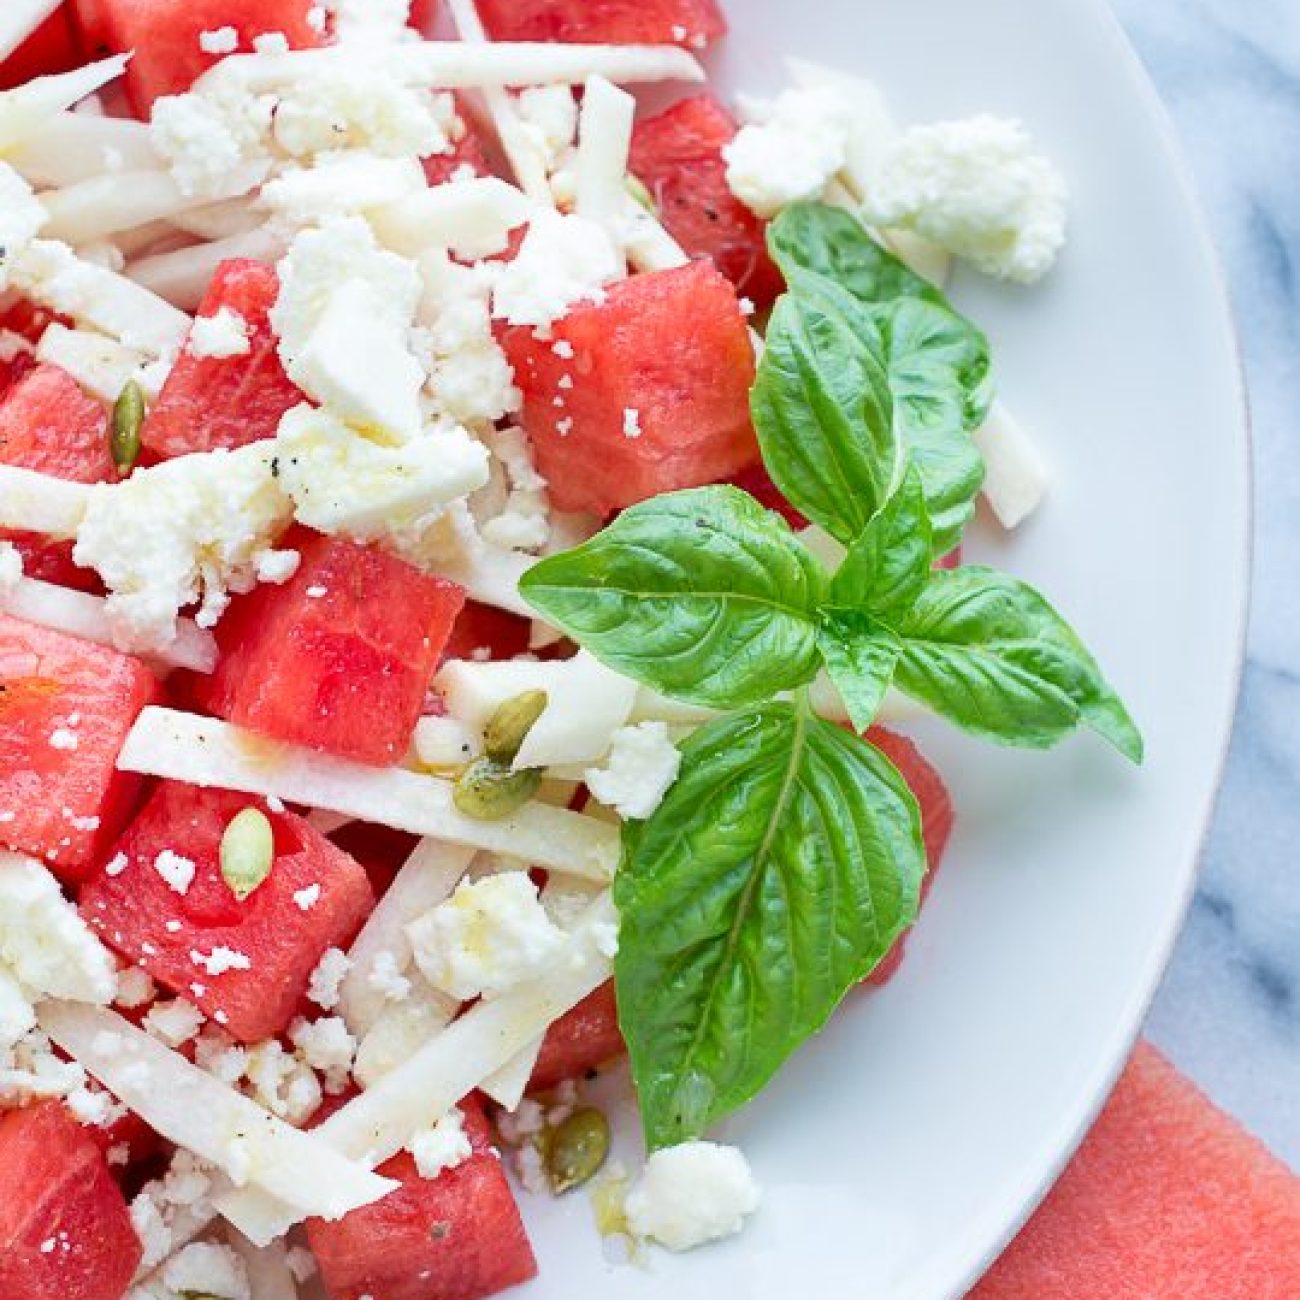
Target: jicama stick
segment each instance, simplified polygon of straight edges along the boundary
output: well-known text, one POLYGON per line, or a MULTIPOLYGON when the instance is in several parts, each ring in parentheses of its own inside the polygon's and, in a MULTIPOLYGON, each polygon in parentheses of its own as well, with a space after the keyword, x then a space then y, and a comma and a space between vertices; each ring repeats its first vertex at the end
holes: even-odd
POLYGON ((6 0, 0 12, 0 60, 4 60, 29 38, 60 6, 63 0, 6 0))
POLYGON ((524 193, 496 177, 468 179, 453 185, 436 186, 396 203, 372 210, 366 215, 379 240, 388 248, 406 257, 416 257, 430 248, 448 250, 464 258, 485 258, 501 252, 508 246, 510 233, 527 221, 535 206, 524 193))
POLYGON ((38 359, 57 365, 71 375, 81 387, 107 404, 115 402, 126 383, 140 371, 147 361, 145 354, 94 331, 67 328, 55 320, 44 330, 37 349, 38 359))
POLYGON ((128 265, 127 274, 134 280, 174 306, 190 312, 197 309, 220 262, 234 258, 247 258, 269 262, 276 262, 284 251, 284 242, 263 227, 249 233, 140 258, 128 265))
POLYGON ((24 143, 50 120, 81 100, 122 75, 127 65, 127 56, 116 55, 67 73, 37 78, 13 90, 0 93, 0 155, 24 143))
POLYGON ((57 539, 74 538, 84 516, 93 489, 91 485, 61 479, 17 467, 0 464, 0 527, 38 533, 57 539))
POLYGON ((587 79, 580 117, 576 165, 576 210, 578 214, 602 226, 620 248, 623 244, 623 215, 626 210, 628 161, 631 145, 636 103, 634 98, 600 75, 587 79))
POLYGON ((145 123, 127 119, 64 111, 50 117, 26 136, 22 144, 8 154, 6 160, 31 182, 43 187, 66 187, 110 172, 125 173, 159 168, 163 163, 151 144, 149 128, 145 123))
POLYGON ((985 461, 986 471, 983 493, 1002 526, 1010 530, 1017 527, 1039 508, 1047 493, 1050 476, 1042 455, 1032 438, 1001 401, 995 402, 987 420, 972 436, 985 461))

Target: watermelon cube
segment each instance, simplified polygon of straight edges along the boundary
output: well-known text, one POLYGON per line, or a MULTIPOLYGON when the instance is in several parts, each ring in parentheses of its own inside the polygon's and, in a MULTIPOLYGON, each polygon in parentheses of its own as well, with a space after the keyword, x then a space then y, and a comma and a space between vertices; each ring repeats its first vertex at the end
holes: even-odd
POLYGON ((391 765, 405 756, 432 676, 465 598, 458 585, 423 572, 376 545, 367 546, 298 529, 281 544, 298 549, 302 560, 294 577, 282 586, 265 585, 233 604, 217 629, 222 654, 207 693, 207 706, 230 721, 273 737, 370 764, 391 765))
POLYGON ((529 1083, 529 1092, 545 1091, 567 1080, 579 1080, 599 1066, 623 1054, 626 1048, 619 1026, 614 983, 610 981, 600 987, 558 1020, 547 1031, 529 1083))
POLYGON ((531 629, 528 621, 515 614, 470 600, 465 605, 455 623, 444 651, 445 659, 466 659, 486 656, 492 659, 509 659, 526 652, 529 648, 531 629))
POLYGON ((129 812, 139 788, 139 778, 114 770, 118 752, 139 711, 159 695, 157 680, 141 661, 119 652, 0 614, 0 845, 44 858, 63 879, 77 881, 90 870, 96 851, 113 836, 129 812))
MULTIPOLYGON (((72 377, 56 365, 42 364, 21 366, 0 399, 0 463, 84 483, 111 481, 118 477, 109 449, 106 412, 98 403, 85 395, 72 377)), ((99 581, 93 571, 76 566, 72 559, 73 542, 47 539, 36 534, 0 530, 0 539, 14 543, 22 555, 26 575, 84 590, 100 590, 99 581)))
POLYGON ((95 1142, 59 1101, 48 1101, 32 1107, 7 1112, 0 1119, 0 1294, 8 1300, 121 1300, 142 1257, 142 1247, 130 1219, 126 1202, 95 1142))
POLYGON ((480 137, 471 122, 463 96, 457 96, 456 101, 459 124, 459 136, 452 130, 453 146, 448 152, 432 155, 422 160, 424 173, 430 187, 446 183, 456 178, 463 168, 468 168, 473 175, 483 177, 491 175, 492 170, 480 137))
POLYGON ((681 101, 664 112, 639 123, 634 132, 630 169, 652 194, 664 226, 693 257, 708 257, 742 294, 760 308, 769 307, 784 288, 783 279, 769 255, 766 244, 766 224, 734 196, 728 184, 722 150, 736 136, 738 125, 720 102, 710 95, 704 94, 681 101))
POLYGON ((275 268, 257 261, 237 259, 220 264, 197 312, 200 317, 213 317, 223 308, 235 313, 246 322, 250 351, 230 357, 198 357, 187 348, 182 351, 141 431, 142 445, 161 459, 221 448, 232 449, 275 436, 282 415, 306 399, 283 371, 269 317, 280 287, 275 268))
POLYGON ((968 1300, 1095 1300, 1293 1300, 1300 1295, 1300 1180, 1258 1142, 1214 1106, 1151 1047, 1141 1043, 1097 1123, 1054 1189, 1016 1240, 969 1295, 968 1300))
POLYGON ((115 845, 104 867, 82 890, 79 907, 88 923, 107 941, 170 990, 192 1002, 241 1041, 253 1042, 281 1032, 292 1018, 324 951, 348 944, 371 909, 375 900, 364 870, 297 815, 266 810, 274 835, 274 858, 268 878, 241 902, 220 874, 220 840, 233 817, 256 801, 242 794, 162 782, 115 845))
POLYGON ((309 16, 316 0, 98 0, 90 7, 90 25, 113 52, 135 52, 125 76, 127 93, 136 114, 146 119, 155 98, 185 92, 199 76, 222 57, 204 52, 198 41, 203 32, 232 26, 237 32, 239 52, 250 52, 255 37, 282 34, 290 48, 312 48, 324 42, 309 16))
POLYGON ((65 8, 55 10, 29 37, 0 64, 0 91, 9 90, 39 76, 61 73, 76 67, 82 62, 79 36, 71 17, 65 8))
MULTIPOLYGON (((928 869, 922 884, 921 904, 925 902, 946 849, 954 824, 954 812, 950 796, 940 775, 909 739, 880 728, 873 728, 866 737, 890 759, 903 775, 919 804, 928 869)), ((887 983, 902 963, 907 935, 903 934, 866 982, 875 987, 887 983)))
POLYGON ((480 1103, 469 1097, 461 1105, 474 1155, 431 1180, 421 1178, 410 1155, 403 1153, 379 1167, 378 1173, 401 1182, 401 1187, 377 1203, 353 1211, 337 1222, 310 1220, 307 1226, 309 1242, 319 1264, 321 1277, 331 1300, 359 1300, 368 1295, 377 1300, 478 1300, 536 1276, 536 1262, 500 1160, 492 1150, 488 1125, 480 1103))
POLYGON ((716 0, 479 0, 478 9, 490 36, 495 40, 628 44, 676 43, 699 49, 726 33, 727 23, 716 0))
POLYGON ((540 341, 530 327, 517 327, 504 332, 504 345, 525 400, 523 421, 557 509, 607 514, 663 492, 728 479, 759 455, 748 406, 755 371, 753 348, 734 288, 712 264, 697 262, 685 267, 636 276, 613 286, 602 302, 579 304, 553 326, 554 341, 540 341))

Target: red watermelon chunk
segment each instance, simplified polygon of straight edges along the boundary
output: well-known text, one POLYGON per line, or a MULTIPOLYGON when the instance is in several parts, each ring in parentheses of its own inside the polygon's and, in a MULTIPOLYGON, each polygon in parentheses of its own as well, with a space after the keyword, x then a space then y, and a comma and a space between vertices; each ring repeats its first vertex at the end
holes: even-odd
POLYGON ((491 1147, 489 1129, 480 1103, 469 1097, 461 1105, 474 1154, 466 1161, 431 1180, 420 1178, 412 1158, 403 1152, 376 1171, 403 1184, 378 1203, 355 1210, 338 1221, 309 1220, 307 1230, 330 1300, 359 1300, 368 1295, 377 1300, 479 1300, 536 1276, 536 1261, 501 1163, 491 1147))
POLYGON ((217 630, 222 654, 207 693, 207 705, 221 717, 264 734, 377 766, 395 763, 406 754, 432 675, 464 601, 464 591, 455 584, 423 572, 376 545, 367 546, 298 529, 281 544, 300 550, 301 564, 293 578, 282 586, 265 585, 234 603, 217 630))
POLYGON ((238 314, 247 323, 250 351, 227 358, 197 357, 187 347, 179 357, 143 427, 142 444, 158 457, 167 458, 220 448, 233 449, 275 436, 282 415, 306 399, 283 371, 269 317, 280 288, 275 268, 257 261, 238 259, 221 263, 198 310, 199 317, 214 317, 223 307, 238 314))
POLYGON ((674 43, 700 49, 727 32, 727 23, 716 0, 479 0, 478 9, 488 33, 494 40, 629 44, 674 43))
POLYGON ((554 341, 540 341, 530 327, 505 330, 504 344, 525 399, 524 423, 556 508, 605 514, 667 491, 728 479, 758 456, 749 410, 749 391, 756 373, 752 345, 734 287, 710 264, 700 261, 682 268, 636 276, 612 287, 603 302, 579 304, 553 326, 554 341))
MULTIPOLYGON (((928 870, 922 884, 921 905, 927 897, 944 854, 954 825, 954 811, 948 791, 940 775, 909 739, 879 728, 873 728, 866 737, 893 762, 907 781, 920 806, 928 870)), ((887 983, 902 963, 906 940, 904 934, 868 979, 869 984, 879 986, 887 983)))
POLYGON ((531 633, 530 623, 517 615, 471 600, 465 604, 455 623, 444 651, 444 659, 467 659, 485 656, 492 659, 510 659, 528 651, 531 633))
POLYGON ((597 989, 548 1028, 529 1083, 529 1092, 545 1091, 567 1080, 578 1080, 597 1067, 625 1053, 626 1047, 619 1027, 614 983, 610 981, 597 989))
POLYGON ((142 1257, 142 1248, 131 1222, 126 1203, 95 1141, 59 1102, 50 1101, 29 1108, 10 1111, 0 1118, 0 1295, 7 1300, 121 1300, 142 1257))
POLYGON ((767 251, 766 224, 733 195, 728 184, 722 150, 735 136, 739 127, 727 111, 712 95, 704 94, 680 102, 664 112, 637 124, 631 152, 631 170, 652 194, 665 227, 691 256, 709 258, 740 292, 759 308, 767 308, 784 289, 784 281, 767 251))
POLYGON ((155 678, 140 661, 122 653, 0 614, 0 845, 44 858, 63 879, 75 880, 87 873, 97 848, 111 838, 130 809, 139 788, 139 778, 114 770, 123 740, 140 711, 160 694, 155 678))
POLYGON ((219 845, 231 818, 255 802, 247 795, 162 782, 115 846, 106 866, 83 889, 79 905, 85 918, 106 940, 170 990, 192 1002, 241 1041, 253 1042, 281 1032, 295 1013, 315 967, 328 947, 347 945, 372 907, 375 900, 364 870, 296 814, 266 812, 274 832, 275 856, 269 877, 245 901, 238 900, 220 874, 219 845), (175 857, 158 858, 166 852, 193 866, 192 880, 179 892, 175 857), (207 960, 218 949, 236 955, 215 970, 207 960), (307 905, 293 896, 312 889, 307 905))
POLYGON ((98 39, 115 52, 135 52, 126 73, 126 90, 136 114, 146 119, 156 97, 181 93, 221 57, 202 51, 198 39, 203 32, 232 26, 238 34, 240 52, 250 52, 255 37, 281 33, 293 49, 321 46, 323 39, 308 17, 317 0, 95 0, 89 9, 89 24, 98 39))
POLYGON ((457 95, 456 100, 460 131, 459 136, 453 140, 453 147, 447 152, 430 156, 422 160, 424 172, 430 187, 447 183, 456 178, 463 168, 468 168, 474 176, 486 177, 493 173, 481 140, 470 120, 463 97, 457 95))
POLYGON ((1296 1300, 1300 1295, 1300 1180, 1149 1046, 1141 1043, 1098 1121, 1047 1200, 967 1300, 1095 1300, 1296 1300))
POLYGON ((65 8, 59 8, 47 19, 15 50, 0 65, 0 91, 9 90, 39 76, 61 73, 77 67, 83 61, 78 33, 70 15, 65 8))

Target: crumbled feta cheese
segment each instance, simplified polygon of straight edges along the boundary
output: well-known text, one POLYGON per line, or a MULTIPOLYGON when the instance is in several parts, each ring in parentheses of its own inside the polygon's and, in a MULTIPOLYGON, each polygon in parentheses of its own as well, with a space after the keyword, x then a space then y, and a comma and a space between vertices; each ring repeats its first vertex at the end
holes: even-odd
POLYGON ((572 89, 567 85, 529 87, 520 92, 516 106, 522 129, 545 159, 548 171, 554 171, 567 150, 573 146, 578 129, 578 108, 572 89))
POLYGON ((117 1108, 109 1094, 102 1091, 93 1091, 84 1087, 73 1090, 66 1098, 66 1104, 81 1124, 96 1127, 105 1127, 110 1123, 117 1108))
POLYGON ((370 965, 366 982, 388 1002, 401 1002, 411 994, 412 982, 402 974, 395 956, 391 950, 384 950, 375 955, 370 965))
POLYGON ((111 1002, 116 988, 115 964, 108 951, 93 934, 72 904, 64 897, 55 877, 42 864, 20 855, 0 852, 0 961, 29 993, 106 1005, 111 1002))
POLYGON ((105 873, 108 877, 113 878, 121 875, 130 864, 130 860, 126 854, 118 851, 108 862, 105 867, 105 873))
POLYGON ((122 648, 163 650, 175 639, 177 614, 184 606, 202 600, 195 621, 210 628, 225 610, 231 593, 251 591, 275 537, 290 521, 292 505, 279 489, 273 470, 273 448, 264 442, 231 451, 221 450, 179 457, 136 473, 119 483, 94 486, 73 554, 78 563, 96 569, 110 590, 106 610, 122 648))
POLYGON ((983 115, 966 120, 935 123, 906 130, 889 151, 866 196, 863 218, 879 226, 910 229, 963 258, 985 273, 1023 283, 1033 283, 1049 271, 1066 239, 1067 188, 1060 172, 1041 154, 1020 122, 983 115))
POLYGON ((230 1247, 208 1243, 196 1242, 185 1246, 164 1264, 161 1275, 163 1284, 176 1294, 209 1297, 213 1300, 253 1300, 245 1265, 230 1247))
POLYGON ((640 437, 643 431, 640 412, 637 408, 624 408, 623 429, 624 436, 630 439, 635 439, 640 437))
POLYGON ((183 896, 187 894, 196 874, 196 864, 191 860, 170 850, 163 850, 156 857, 153 864, 155 871, 174 892, 183 896))
POLYGON ((236 29, 230 25, 200 32, 198 42, 200 49, 205 53, 215 55, 224 55, 234 53, 239 47, 239 35, 236 29))
POLYGON ((308 999, 325 1010, 332 1010, 338 1005, 340 997, 340 986, 352 965, 346 954, 337 948, 330 948, 325 951, 311 976, 307 994, 308 999))
POLYGON ((548 327, 580 301, 602 302, 606 285, 624 276, 626 269, 623 259, 602 227, 579 216, 542 209, 534 216, 516 259, 498 270, 493 300, 494 315, 512 324, 548 327))
POLYGON ((271 1039, 254 1045, 248 1052, 246 1076, 252 1087, 254 1099, 276 1116, 296 1125, 306 1122, 320 1105, 322 1096, 320 1084, 313 1070, 305 1063, 286 1051, 278 1040, 271 1039))
POLYGON ((334 31, 336 39, 342 44, 385 44, 401 38, 406 32, 411 4, 410 0, 328 0, 334 16, 334 31))
POLYGON ((305 912, 309 911, 314 907, 321 897, 322 889, 321 884, 315 883, 295 892, 292 896, 295 904, 301 911, 305 912))
POLYGON ((115 1005, 127 1009, 134 1009, 145 1005, 153 1000, 158 993, 153 980, 149 973, 141 967, 129 966, 118 972, 116 993, 113 1000, 115 1005))
POLYGON ((7 164, 0 162, 0 291, 7 286, 9 268, 17 254, 33 240, 47 219, 46 211, 28 184, 19 173, 7 164))
POLYGON ((255 37, 252 42, 255 53, 271 56, 288 53, 291 48, 287 36, 282 32, 265 32, 255 37))
POLYGON ((320 157, 312 166, 287 168, 263 187, 258 204, 271 214, 273 227, 289 231, 398 202, 428 187, 420 164, 415 158, 389 159, 356 150, 320 157))
POLYGON ((216 945, 207 955, 198 949, 190 950, 190 960, 215 977, 231 971, 251 970, 252 963, 247 954, 223 945, 216 945))
POLYGON ((439 519, 447 506, 481 486, 487 477, 487 451, 457 426, 435 427, 408 442, 393 447, 357 434, 329 412, 302 405, 285 414, 275 444, 279 464, 280 486, 295 502, 297 519, 320 532, 346 535, 358 541, 390 540, 402 533, 420 534, 439 519))
POLYGON ((592 794, 599 802, 615 809, 623 818, 646 819, 656 810, 676 778, 681 765, 681 755, 671 740, 665 722, 655 720, 622 728, 613 733, 609 755, 603 766, 590 769, 583 776, 592 794))
POLYGON ((233 83, 221 83, 204 90, 157 98, 151 110, 150 140, 158 154, 167 161, 173 179, 184 194, 217 198, 229 195, 233 176, 244 176, 252 186, 270 170, 272 160, 266 146, 275 105, 273 98, 254 96, 233 83))
POLYGON ((769 219, 794 202, 818 198, 835 175, 845 166, 852 125, 852 103, 831 87, 791 89, 778 96, 765 123, 745 125, 722 152, 727 164, 727 179, 732 192, 758 215, 769 219))
POLYGON ((256 568, 256 577, 258 582, 274 585, 281 585, 289 581, 300 567, 301 555, 297 550, 266 551, 259 559, 256 568))
POLYGON ((464 1114, 454 1106, 430 1128, 419 1131, 412 1138, 410 1147, 420 1178, 433 1179, 446 1170, 452 1169, 468 1160, 473 1154, 472 1144, 464 1128, 464 1114))
POLYGON ((503 1141, 511 1145, 521 1145, 542 1133, 546 1126, 545 1110, 539 1103, 526 1097, 513 1111, 500 1114, 497 1119, 497 1127, 503 1141))
POLYGON ((746 1159, 738 1149, 702 1141, 692 1141, 652 1153, 642 1174, 627 1197, 625 1207, 628 1224, 635 1236, 660 1243, 673 1251, 683 1251, 734 1234, 742 1228, 744 1219, 758 1208, 761 1196, 746 1159))
POLYGON ((75 751, 79 745, 79 739, 76 732, 68 728, 57 728, 50 734, 49 741, 50 746, 56 750, 68 752, 75 751))
POLYGON ((182 999, 177 998, 167 1002, 161 1002, 152 1007, 144 1018, 143 1025, 148 1032, 171 1047, 176 1048, 196 1037, 204 1024, 204 1016, 197 1008, 182 999))
POLYGON ((350 1032, 345 1021, 336 1015, 311 1021, 299 1017, 289 1027, 288 1036, 306 1064, 326 1076, 326 1088, 332 1093, 340 1092, 347 1086, 357 1049, 357 1040, 350 1032))
POLYGON ((246 1073, 248 1054, 246 1049, 236 1044, 230 1036, 215 1025, 207 1025, 200 1033, 195 1050, 195 1062, 198 1067, 226 1084, 233 1085, 246 1073))
POLYGON ((215 314, 208 316, 197 316, 191 329, 187 346, 190 354, 198 358, 223 359, 246 355, 251 351, 248 322, 231 307, 221 306, 215 314))
POLYGON ((461 1000, 500 993, 537 975, 564 945, 564 934, 554 925, 539 900, 537 888, 525 872, 508 872, 459 885, 452 897, 407 927, 417 965, 433 985, 461 1000))
POLYGON ((30 1001, 17 981, 4 967, 0 965, 0 1058, 31 1030, 35 1024, 35 1012, 30 1001))

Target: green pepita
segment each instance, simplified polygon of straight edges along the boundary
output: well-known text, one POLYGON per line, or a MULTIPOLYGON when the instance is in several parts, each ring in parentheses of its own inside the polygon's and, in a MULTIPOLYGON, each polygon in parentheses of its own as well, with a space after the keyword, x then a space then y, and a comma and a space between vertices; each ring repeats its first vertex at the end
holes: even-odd
POLYGON ((223 878, 237 899, 242 902, 264 883, 270 873, 274 858, 274 836, 270 821, 260 809, 249 806, 236 815, 227 826, 220 843, 220 867, 223 878))
POLYGON ((484 746, 487 757, 506 767, 513 763, 528 734, 548 705, 548 694, 542 690, 530 690, 504 702, 495 711, 484 729, 484 746))
POLYGON ((578 1109, 552 1131, 545 1153, 546 1166, 554 1192, 560 1194, 586 1183, 600 1170, 608 1155, 610 1143, 610 1129, 605 1114, 593 1108, 578 1109))
POLYGON ((514 813, 532 798, 541 784, 542 773, 539 769, 514 770, 485 756, 467 766, 456 781, 453 790, 454 802, 459 811, 472 818, 488 821, 504 819, 514 813))
POLYGON ((140 433, 147 413, 144 392, 137 380, 128 380, 113 406, 109 424, 109 439, 111 456, 119 472, 125 474, 131 470, 139 456, 141 445, 140 433))

